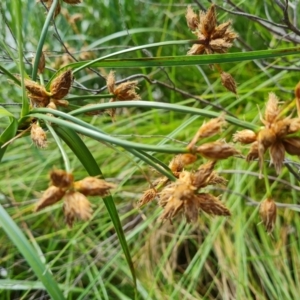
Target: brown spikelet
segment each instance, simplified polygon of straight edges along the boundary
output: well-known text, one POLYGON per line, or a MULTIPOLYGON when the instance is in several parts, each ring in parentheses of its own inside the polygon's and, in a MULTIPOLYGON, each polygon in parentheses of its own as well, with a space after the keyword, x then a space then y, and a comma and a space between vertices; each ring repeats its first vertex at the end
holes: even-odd
POLYGON ((260 171, 262 171, 264 155, 266 151, 276 140, 276 136, 272 130, 265 128, 264 127, 258 134, 258 139, 257 137, 258 145, 259 163, 260 167, 260 171))
POLYGON ((50 90, 52 97, 53 98, 59 100, 65 97, 68 93, 70 88, 73 81, 73 75, 71 70, 66 70, 68 71, 63 72, 52 81, 50 86, 50 90))
POLYGON ((223 23, 216 27, 214 32, 213 33, 211 38, 214 39, 224 38, 224 35, 229 28, 231 24, 231 21, 226 21, 228 22, 223 23))
POLYGON ((47 106, 47 108, 50 108, 56 110, 57 108, 56 104, 52 101, 50 101, 50 102, 47 106))
POLYGON ((248 154, 246 158, 247 161, 251 161, 257 159, 259 156, 258 147, 258 143, 257 141, 252 144, 248 154))
POLYGON ((59 188, 54 186, 50 186, 43 194, 39 201, 37 202, 35 206, 34 211, 38 211, 44 208, 45 207, 50 206, 56 203, 62 199, 65 193, 65 191, 59 188))
POLYGON ((225 72, 221 72, 221 82, 224 87, 228 90, 235 94, 237 94, 237 90, 236 83, 234 79, 230 74, 225 72))
POLYGON ((209 137, 216 135, 216 134, 221 132, 223 126, 226 124, 224 116, 226 115, 222 114, 218 118, 214 118, 205 123, 201 126, 196 134, 188 146, 189 149, 193 148, 197 141, 202 138, 209 137))
POLYGON ((255 142, 257 138, 256 133, 251 130, 245 129, 246 130, 237 131, 233 136, 233 141, 235 142, 239 142, 243 144, 249 144, 255 142))
POLYGON ((106 80, 107 86, 108 91, 112 94, 114 93, 115 85, 115 74, 114 76, 115 72, 114 71, 110 71, 110 72, 106 80))
MULTIPOLYGON (((58 16, 61 11, 61 6, 59 1, 58 0, 53 16, 53 18, 56 18, 57 14, 58 16)), ((42 2, 46 3, 46 6, 49 11, 53 3, 53 0, 47 0, 49 1, 42 0, 42 2)))
POLYGON ((150 202, 155 199, 155 198, 157 195, 157 191, 155 189, 151 188, 147 190, 146 190, 143 195, 139 200, 137 205, 139 206, 137 207, 140 207, 150 202))
POLYGON ((191 174, 192 181, 192 185, 196 187, 198 189, 207 186, 210 179, 210 177, 213 171, 213 169, 216 163, 216 161, 209 161, 209 162, 200 166, 197 171, 191 174))
POLYGON ((171 219, 177 215, 179 211, 183 208, 184 202, 179 199, 175 197, 170 197, 164 208, 164 210, 162 214, 159 218, 160 221, 169 220, 171 223, 171 219))
POLYGON ((284 145, 280 142, 275 142, 277 143, 272 144, 270 148, 270 149, 271 164, 273 164, 275 168, 277 174, 280 174, 284 160, 285 156, 285 149, 284 145))
POLYGON ((268 198, 261 202, 259 210, 260 216, 268 234, 270 234, 274 229, 275 224, 276 220, 277 209, 276 204, 273 199, 269 198, 268 198))
POLYGON ((265 116, 265 122, 266 120, 269 124, 270 123, 274 122, 277 118, 280 112, 280 110, 278 106, 278 100, 277 96, 273 93, 269 93, 269 96, 268 101, 266 105, 265 116))
POLYGON ((187 53, 189 55, 200 55, 204 53, 205 51, 206 50, 204 45, 198 44, 194 44, 187 53))
POLYGON ((212 4, 205 14, 200 15, 201 18, 200 19, 201 32, 207 37, 208 37, 212 34, 215 29, 217 20, 216 17, 216 9, 214 4, 212 4))
POLYGON ((229 210, 226 207, 218 198, 213 196, 213 195, 206 193, 200 193, 195 197, 195 201, 197 201, 199 208, 203 211, 210 215, 226 216, 230 216, 231 214, 229 210))
POLYGON ((31 127, 31 132, 30 130, 31 136, 31 138, 35 145, 39 148, 46 148, 47 146, 47 137, 45 132, 37 123, 33 123, 31 127))
POLYGON ((69 227, 72 227, 75 220, 76 219, 87 221, 91 218, 92 212, 91 205, 87 198, 82 194, 78 192, 70 191, 68 191, 65 195, 64 200, 64 204, 63 208, 65 219, 66 222, 69 227))
POLYGON ((65 100, 60 100, 52 99, 52 102, 54 102, 56 106, 67 107, 68 107, 69 103, 69 101, 65 100))
POLYGON ((188 27, 193 31, 197 29, 199 23, 199 19, 198 15, 194 12, 191 6, 192 5, 188 5, 186 13, 186 18, 188 27))
POLYGON ((50 172, 50 179, 53 185, 62 189, 66 189, 71 187, 73 183, 74 179, 73 174, 67 172, 63 170, 57 169, 55 169, 50 172))
MULTIPOLYGON (((44 52, 41 52, 41 54, 38 65, 38 74, 42 74, 44 72, 45 66, 45 57, 44 52)), ((32 62, 32 64, 34 64, 35 58, 34 58, 32 62)))
POLYGON ((30 95, 36 96, 41 98, 42 99, 48 99, 50 94, 48 93, 44 87, 33 81, 26 79, 24 79, 24 82, 26 90, 28 91, 30 95))
POLYGON ((196 161, 198 156, 188 153, 184 154, 180 154, 174 157, 169 164, 170 170, 171 168, 172 172, 181 172, 185 166, 190 164, 196 161))
POLYGON ((236 155, 241 153, 234 148, 234 147, 227 143, 223 141, 215 141, 217 142, 206 143, 200 146, 196 149, 197 153, 198 153, 205 157, 209 159, 217 160, 221 159, 225 159, 231 156, 236 155))
POLYGON ((292 155, 296 155, 300 156, 300 138, 296 137, 294 138, 285 138, 283 141, 283 145, 285 149, 286 152, 292 155))
POLYGON ((74 188, 81 193, 87 196, 105 196, 109 194, 109 190, 115 187, 115 185, 111 183, 106 182, 105 180, 99 179, 95 177, 87 177, 82 180, 74 182, 74 188))

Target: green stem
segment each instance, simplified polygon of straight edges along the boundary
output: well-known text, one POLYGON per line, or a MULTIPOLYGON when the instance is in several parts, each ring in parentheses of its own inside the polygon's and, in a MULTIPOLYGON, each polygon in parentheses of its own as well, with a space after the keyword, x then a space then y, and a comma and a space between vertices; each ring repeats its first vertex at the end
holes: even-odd
POLYGON ((268 177, 267 168, 265 163, 263 169, 264 174, 264 178, 266 190, 266 194, 267 198, 270 198, 271 196, 271 191, 268 177))
POLYGON ((98 100, 104 98, 112 98, 115 96, 112 94, 99 94, 95 95, 88 95, 76 96, 72 96, 65 99, 69 101, 78 100, 85 100, 89 99, 98 100))
POLYGON ((66 172, 71 173, 71 171, 70 162, 67 154, 64 149, 60 139, 52 127, 49 123, 50 122, 46 122, 46 125, 48 129, 51 133, 61 153, 65 166, 65 168, 66 172))
POLYGON ((53 16, 55 10, 59 0, 53 0, 51 7, 47 15, 47 17, 44 24, 38 44, 34 62, 33 66, 32 75, 32 80, 35 81, 37 76, 38 66, 40 59, 43 47, 45 41, 49 26, 53 16))
MULTIPOLYGON (((73 129, 75 131, 95 139, 103 142, 107 142, 111 144, 115 144, 124 148, 134 148, 134 149, 150 151, 157 152, 175 154, 186 153, 190 153, 191 150, 184 148, 177 148, 171 147, 169 148, 142 144, 133 142, 129 142, 125 140, 118 139, 110 136, 105 133, 100 132, 97 128, 89 124, 78 119, 73 117, 72 121, 73 123, 63 120, 46 115, 37 113, 31 113, 30 115, 35 118, 40 119, 69 128, 73 129)), ((55 110, 49 110, 54 114, 55 110)), ((71 120, 69 115, 67 119, 71 120)))

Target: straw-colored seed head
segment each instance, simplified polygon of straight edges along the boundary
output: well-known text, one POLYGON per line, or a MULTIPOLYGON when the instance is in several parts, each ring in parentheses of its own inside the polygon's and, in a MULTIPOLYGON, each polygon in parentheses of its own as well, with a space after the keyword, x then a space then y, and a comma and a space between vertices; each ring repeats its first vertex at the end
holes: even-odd
POLYGON ((73 184, 74 179, 73 174, 69 173, 66 172, 66 171, 58 169, 55 169, 50 172, 50 179, 53 185, 62 189, 66 189, 71 187, 73 184))
POLYGON ((205 46, 201 44, 194 44, 187 53, 189 55, 199 55, 204 53, 205 51, 205 46))
POLYGON ((185 166, 191 164, 197 160, 197 156, 189 153, 185 154, 181 154, 177 155, 173 158, 169 164, 169 166, 173 173, 174 172, 181 172, 185 166))
POLYGON ((188 27, 193 31, 197 29, 199 23, 199 19, 198 15, 194 12, 191 6, 192 5, 188 5, 186 13, 186 18, 188 27))
MULTIPOLYGON (((232 44, 228 42, 221 38, 218 38, 220 39, 211 40, 209 44, 211 48, 214 52, 221 53, 225 53, 227 52, 230 47, 231 49, 232 44)), ((234 80, 233 82, 235 83, 234 80)))
POLYGON ((298 117, 300 117, 300 80, 299 82, 296 86, 295 89, 296 105, 297 109, 298 117))
POLYGON ((62 199, 65 193, 65 191, 55 186, 50 186, 43 194, 42 196, 36 204, 35 206, 34 211, 38 211, 44 208, 45 207, 53 205, 62 199))
POLYGON ((110 72, 106 80, 107 87, 108 91, 112 94, 114 93, 115 85, 115 74, 114 76, 115 72, 114 71, 110 71, 110 72))
POLYGON ((65 100, 60 100, 52 99, 52 101, 57 105, 55 106, 68 107, 69 103, 69 101, 65 100))
POLYGON ((37 123, 33 123, 31 127, 31 132, 30 130, 31 136, 31 138, 35 145, 39 148, 46 148, 47 146, 47 137, 45 132, 37 123))
POLYGON ((140 207, 150 202, 155 199, 155 198, 157 195, 157 191, 155 189, 151 188, 147 190, 146 190, 143 195, 139 200, 137 205, 139 206, 137 207, 140 207))
POLYGON ((296 155, 300 156, 300 138, 296 137, 294 138, 285 138, 282 142, 284 146, 286 152, 292 155, 296 155))
POLYGON ((202 145, 198 147, 196 151, 203 156, 207 158, 215 160, 224 159, 234 155, 240 154, 240 152, 238 151, 232 146, 223 141, 217 141, 215 142, 207 143, 202 145))
POLYGON ((71 85, 73 81, 73 75, 71 70, 67 70, 61 74, 52 81, 50 86, 50 90, 52 97, 53 98, 59 100, 65 97, 68 93, 70 89, 71 85))
POLYGON ((265 116, 265 120, 270 123, 274 122, 278 116, 280 112, 280 110, 278 106, 278 100, 277 96, 273 93, 269 93, 269 97, 268 101, 266 105, 265 116))
POLYGON ((251 130, 245 129, 246 130, 237 131, 233 136, 233 141, 235 142, 239 142, 243 144, 249 144, 255 142, 257 138, 256 133, 251 130))
POLYGON ((75 220, 76 219, 87 221, 91 218, 92 214, 91 204, 85 196, 78 192, 70 191, 65 194, 64 201, 63 211, 64 211, 65 220, 69 227, 72 227, 75 220))
POLYGON ((47 109, 48 108, 56 110, 57 108, 56 104, 52 101, 49 101, 51 102, 47 105, 47 109))
POLYGON ((115 185, 111 183, 106 182, 105 180, 99 179, 95 177, 87 177, 82 180, 74 182, 74 188, 81 193, 87 196, 105 196, 109 194, 109 190, 115 187, 115 185))
POLYGON ((221 72, 221 82, 224 87, 228 90, 235 94, 237 94, 237 88, 236 83, 234 79, 230 74, 225 72, 221 72))
POLYGON ((276 220, 277 209, 276 204, 273 199, 269 198, 268 198, 261 202, 259 210, 260 216, 265 227, 267 232, 270 234, 274 229, 275 224, 276 220))
POLYGON ((139 88, 137 86, 138 82, 139 81, 130 81, 122 83, 116 87, 113 93, 117 99, 122 101, 127 100, 139 100, 140 98, 140 97, 136 92, 135 90, 139 88))
POLYGON ((300 118, 293 118, 288 120, 291 122, 289 123, 288 134, 292 134, 297 132, 300 131, 300 118))

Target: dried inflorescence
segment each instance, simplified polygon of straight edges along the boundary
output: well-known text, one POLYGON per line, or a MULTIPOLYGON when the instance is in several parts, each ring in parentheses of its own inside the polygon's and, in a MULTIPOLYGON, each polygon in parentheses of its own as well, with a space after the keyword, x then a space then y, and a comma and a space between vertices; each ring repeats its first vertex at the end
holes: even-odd
MULTIPOLYGON (((206 13, 200 10, 199 16, 195 13, 190 5, 187 8, 186 16, 187 24, 190 29, 197 37, 197 43, 193 45, 187 54, 190 55, 195 55, 221 53, 226 53, 231 46, 233 42, 238 36, 231 28, 231 21, 228 21, 217 26, 217 20, 216 7, 213 3, 206 13)), ((236 83, 233 77, 228 73, 224 72, 219 65, 214 65, 219 72, 221 77, 221 82, 224 87, 235 94, 237 94, 236 83)))
POLYGON ((275 222, 276 222, 277 208, 276 204, 273 199, 269 198, 268 198, 261 202, 259 209, 260 216, 268 234, 269 234, 274 230, 275 222))
POLYGON ((33 106, 38 107, 47 107, 56 108, 57 106, 61 106, 65 107, 68 106, 68 101, 63 99, 69 92, 73 81, 73 75, 71 70, 66 70, 57 76, 51 83, 50 88, 50 92, 47 91, 44 86, 40 85, 33 81, 26 79, 24 81, 25 87, 33 106))
POLYGON ((33 123, 31 126, 30 130, 31 138, 34 144, 39 148, 46 148, 47 146, 47 137, 45 132, 41 126, 37 123, 33 123))
POLYGON ((75 219, 86 220, 90 219, 92 212, 91 205, 86 196, 99 196, 103 197, 108 195, 110 189, 114 188, 116 186, 103 180, 93 177, 87 177, 82 180, 74 182, 74 175, 63 170, 54 169, 50 174, 50 186, 42 195, 42 196, 36 204, 34 210, 38 211, 48 206, 53 205, 64 198, 63 210, 64 212, 66 222, 71 228, 75 219))
POLYGON ((188 52, 189 55, 197 55, 205 53, 209 54, 218 53, 225 53, 232 46, 232 42, 237 38, 237 34, 231 29, 231 21, 228 21, 217 26, 216 6, 212 4, 206 13, 201 11, 198 16, 193 10, 191 6, 189 5, 186 13, 187 25, 198 38, 197 44, 194 44, 188 52))
MULTIPOLYGON (((113 98, 110 99, 110 102, 114 102, 118 100, 120 101, 131 100, 141 100, 140 95, 136 92, 138 81, 129 81, 116 85, 116 83, 115 76, 113 71, 110 71, 110 72, 107 78, 107 88, 109 92, 109 93, 113 94, 113 98)), ((115 116, 115 109, 112 109, 108 111, 111 116, 113 120, 115 116)))
POLYGON ((158 198, 158 203, 164 210, 159 220, 167 220, 171 221, 180 211, 185 215, 187 222, 195 222, 198 218, 199 211, 203 211, 211 215, 216 215, 229 216, 230 212, 218 198, 208 193, 200 193, 199 189, 203 188, 209 185, 221 184, 225 184, 226 180, 218 175, 213 169, 216 162, 212 161, 200 166, 196 171, 190 172, 183 170, 184 163, 189 164, 195 160, 181 158, 186 155, 182 155, 174 157, 170 164, 172 172, 177 175, 178 179, 174 182, 167 181, 162 179, 157 181, 155 188, 151 188, 145 191, 141 199, 139 200, 138 205, 141 206, 150 202, 156 198, 158 198), (157 191, 161 188, 161 192, 157 191))
POLYGON ((247 160, 250 161, 259 158, 260 170, 262 170, 265 152, 269 149, 271 162, 275 167, 277 174, 279 174, 282 168, 286 152, 292 155, 300 155, 300 137, 290 137, 289 134, 294 134, 300 131, 300 118, 283 117, 284 110, 278 106, 278 99, 274 93, 270 93, 264 116, 261 120, 264 126, 258 133, 256 133, 250 130, 243 130, 238 132, 234 135, 234 139, 236 142, 240 142, 244 144, 248 144, 252 143, 250 150, 247 156, 247 160))

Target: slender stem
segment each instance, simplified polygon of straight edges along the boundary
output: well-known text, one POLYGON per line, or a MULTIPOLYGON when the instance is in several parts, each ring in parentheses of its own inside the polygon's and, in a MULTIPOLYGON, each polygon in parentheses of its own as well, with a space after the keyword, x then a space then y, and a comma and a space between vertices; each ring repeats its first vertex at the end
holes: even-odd
POLYGON ((33 66, 32 75, 32 80, 35 81, 37 76, 38 66, 43 47, 46 37, 50 23, 53 17, 53 15, 59 0, 53 0, 51 7, 48 13, 43 27, 42 30, 39 42, 38 43, 37 49, 33 66))
POLYGON ((51 133, 56 143, 57 144, 62 156, 65 166, 66 172, 71 173, 70 162, 67 154, 64 149, 60 139, 52 127, 49 123, 50 122, 46 122, 46 125, 48 129, 51 133))
POLYGON ((99 94, 95 95, 88 95, 76 96, 72 96, 65 99, 69 101, 76 100, 81 100, 94 99, 96 100, 104 98, 112 98, 115 96, 112 94, 99 94))
MULTIPOLYGON (((52 117, 47 115, 36 113, 31 113, 30 115, 35 118, 44 120, 64 127, 71 128, 76 131, 97 140, 104 142, 106 142, 120 146, 124 148, 132 148, 142 150, 157 152, 174 154, 178 153, 189 153, 193 151, 186 148, 162 147, 158 146, 148 145, 137 143, 119 139, 112 137, 105 133, 101 132, 95 127, 74 117, 70 118, 70 116, 66 114, 71 122, 52 117)), ((55 110, 48 110, 54 114, 55 114, 55 110)))
POLYGON ((265 163, 263 169, 264 174, 264 178, 266 190, 266 194, 267 198, 270 198, 271 196, 271 191, 268 177, 267 168, 265 163))

